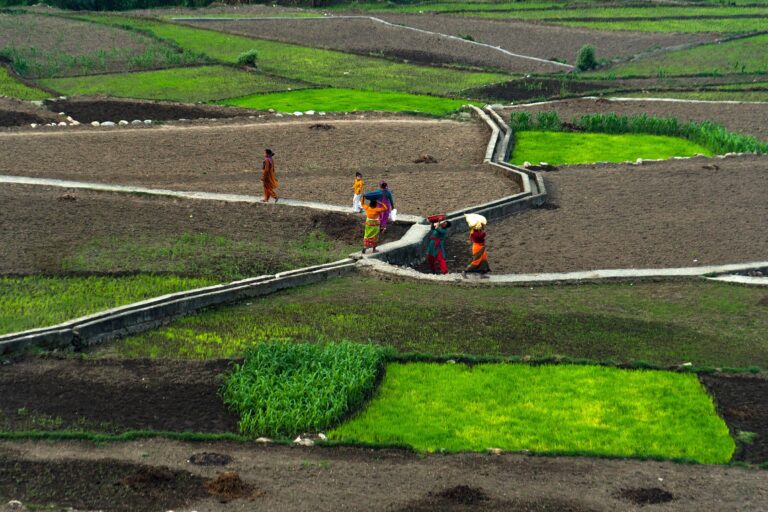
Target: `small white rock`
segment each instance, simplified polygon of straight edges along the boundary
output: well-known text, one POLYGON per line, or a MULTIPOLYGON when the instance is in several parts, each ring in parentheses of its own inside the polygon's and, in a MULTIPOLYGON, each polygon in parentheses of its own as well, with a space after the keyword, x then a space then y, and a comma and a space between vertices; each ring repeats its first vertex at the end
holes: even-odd
POLYGON ((636 158, 638 159, 634 162, 638 165, 641 165, 643 163, 643 159, 641 158, 636 158))
POLYGON ((141 120, 134 120, 130 122, 132 123, 130 124, 135 125, 139 125, 143 124, 141 120))
POLYGON ((74 120, 69 123, 73 126, 77 126, 81 124, 79 121, 74 120))
POLYGON ((275 113, 275 110, 271 108, 267 110, 269 111, 267 112, 274 113, 275 113))
POLYGON ((101 125, 102 126, 112 127, 115 126, 115 123, 110 121, 104 121, 106 122, 102 122, 101 125))
POLYGON ((317 115, 323 116, 327 115, 325 114, 327 113, 322 111, 317 115))
POLYGON ((35 123, 31 123, 30 126, 33 128, 35 128, 39 125, 35 123))
POLYGON ((322 433, 318 433, 318 435, 319 439, 323 440, 327 440, 327 436, 324 433, 320 432, 322 433))
POLYGON ((313 110, 310 110, 303 112, 307 115, 314 115, 315 113, 315 111, 313 110))
POLYGON ((100 126, 100 123, 98 121, 94 121, 90 123, 92 124, 91 125, 96 127, 100 126))
POLYGON ((150 125, 154 122, 153 121, 148 119, 143 121, 145 125, 150 125))
POLYGON ((126 120, 121 120, 117 123, 121 126, 125 126, 129 124, 130 123, 126 120))
POLYGON ((275 117, 283 117, 283 114, 281 113, 277 113, 276 112, 275 117))
POLYGON ((295 111, 294 113, 293 111, 293 115, 297 117, 303 116, 304 115, 303 112, 298 111, 295 111))
POLYGON ((8 509, 13 510, 21 510, 23 507, 23 503, 18 500, 10 500, 7 504, 8 509))
POLYGON ((270 438, 266 437, 260 437, 255 440, 257 443, 261 443, 268 444, 266 443, 271 443, 274 441, 270 438))
POLYGON ((67 126, 67 123, 65 122, 60 122, 59 121, 58 126, 67 126))
POLYGON ((66 113, 64 112, 60 112, 57 114, 64 116, 66 116, 66 113))

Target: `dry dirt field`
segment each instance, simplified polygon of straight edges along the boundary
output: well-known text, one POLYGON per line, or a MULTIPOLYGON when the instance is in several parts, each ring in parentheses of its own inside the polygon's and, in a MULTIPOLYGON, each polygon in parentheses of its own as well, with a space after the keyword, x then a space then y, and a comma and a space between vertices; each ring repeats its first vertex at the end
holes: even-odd
POLYGON ((483 19, 460 16, 425 14, 401 14, 377 13, 372 15, 391 22, 452 35, 470 35, 477 41, 501 47, 514 53, 546 59, 558 58, 574 65, 577 50, 586 43, 595 46, 598 59, 626 58, 649 51, 653 48, 662 48, 713 41, 720 37, 716 34, 705 34, 657 33, 622 31, 601 31, 584 28, 549 25, 544 23, 483 19))
POLYGON ((41 177, 175 189, 261 195, 260 175, 263 147, 274 149, 280 196, 287 198, 309 200, 351 206, 352 183, 356 170, 363 173, 367 191, 376 188, 382 179, 389 183, 398 209, 401 213, 422 214, 451 210, 480 203, 517 192, 517 184, 496 174, 482 163, 489 132, 482 123, 425 120, 416 118, 389 118, 368 120, 350 116, 308 120, 163 126, 146 129, 75 128, 0 132, 0 174, 41 177), (427 153, 437 160, 437 164, 417 164, 412 161, 427 153), (332 129, 312 129, 318 123, 328 124, 332 129))
MULTIPOLYGON (((768 237, 764 236, 768 218, 768 156, 747 156, 722 159, 673 160, 641 165, 570 166, 544 175, 551 196, 549 209, 537 209, 490 224, 488 230, 488 251, 490 267, 496 273, 561 272, 599 269, 685 267, 766 260, 768 237), (706 169, 714 163, 719 169, 706 169)), ((453 239, 446 250, 453 261, 452 270, 460 270, 469 260, 469 244, 461 234, 453 239)))
POLYGON ((391 26, 365 18, 338 18, 328 17, 320 19, 281 19, 210 21, 185 21, 184 23, 226 32, 303 45, 363 54, 373 54, 430 65, 449 64, 459 64, 487 68, 494 68, 516 73, 544 73, 564 71, 563 67, 548 63, 506 55, 496 50, 462 41, 391 26))
MULTIPOLYGON (((62 273, 63 267, 73 267, 79 271, 109 272, 165 271, 174 272, 181 265, 185 273, 218 273, 218 266, 234 260, 243 274, 253 275, 284 270, 288 267, 307 266, 293 248, 313 232, 324 232, 335 254, 342 258, 362 244, 363 220, 360 216, 321 212, 296 207, 197 200, 181 200, 140 195, 3 184, 0 188, 0 245, 3 249, 0 259, 0 274, 62 273), (186 236, 205 236, 208 241, 223 237, 232 242, 225 254, 209 256, 181 252, 174 256, 165 253, 160 247, 169 248, 186 236), (124 244, 136 244, 130 250, 120 249, 124 244), (131 251, 149 251, 143 255, 131 255, 131 251)), ((396 226, 382 238, 382 242, 397 240, 405 229, 396 226)), ((216 242, 210 242, 197 250, 215 251, 216 242)))
POLYGON ((563 512, 656 511, 763 511, 768 501, 768 476, 765 471, 731 467, 565 457, 536 457, 512 454, 495 456, 483 454, 419 455, 404 451, 355 448, 302 448, 230 443, 190 443, 157 439, 102 445, 74 441, 51 443, 24 441, 0 441, 0 474, 25 483, 13 487, 14 496, 23 501, 31 497, 91 510, 160 512, 170 510, 209 512, 266 510, 273 511, 428 511, 443 512, 476 511, 563 512), (204 485, 227 471, 235 471, 242 482, 228 493, 209 494, 204 485), (667 502, 654 505, 653 497, 667 502))
POLYGON ((757 104, 743 103, 693 103, 674 101, 612 101, 608 99, 572 99, 540 104, 524 105, 502 109, 506 113, 518 111, 538 112, 556 110, 562 120, 569 120, 573 117, 586 114, 614 112, 619 115, 644 114, 661 117, 675 117, 683 121, 697 121, 710 120, 720 124, 733 131, 754 136, 763 140, 768 140, 768 103, 757 104))

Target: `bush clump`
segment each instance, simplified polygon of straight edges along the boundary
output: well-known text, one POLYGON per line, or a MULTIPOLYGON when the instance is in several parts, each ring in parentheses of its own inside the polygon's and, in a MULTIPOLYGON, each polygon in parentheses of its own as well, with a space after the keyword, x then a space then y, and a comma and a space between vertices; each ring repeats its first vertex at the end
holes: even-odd
MULTIPOLYGON (((678 119, 644 115, 620 116, 615 113, 607 114, 589 114, 574 118, 571 123, 565 123, 568 129, 596 133, 621 134, 632 133, 678 137, 687 139, 709 149, 718 154, 733 152, 742 153, 768 154, 768 144, 762 142, 754 137, 731 132, 724 127, 711 121, 681 123, 678 119)), ((556 111, 539 112, 534 120, 529 112, 514 112, 510 118, 510 128, 514 131, 536 130, 545 131, 561 131, 564 126, 556 111)))
POLYGON ((237 63, 242 66, 249 66, 256 67, 256 63, 257 61, 258 55, 256 50, 250 50, 240 54, 237 59, 237 63))
POLYGON ((595 48, 591 45, 588 44, 581 47, 576 56, 576 66, 579 71, 584 71, 596 68, 598 64, 596 59, 595 48))
POLYGON ((244 361, 226 379, 222 392, 225 403, 240 415, 239 427, 243 435, 285 437, 309 431, 317 431, 329 428, 362 405, 371 394, 384 367, 385 353, 377 346, 350 343, 324 344, 267 342, 258 344, 247 350, 244 361))

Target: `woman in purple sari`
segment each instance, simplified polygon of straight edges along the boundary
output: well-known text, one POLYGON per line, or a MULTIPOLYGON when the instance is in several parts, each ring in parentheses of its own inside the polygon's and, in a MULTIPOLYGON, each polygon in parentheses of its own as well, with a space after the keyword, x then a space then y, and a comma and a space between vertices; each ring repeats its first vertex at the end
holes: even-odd
POLYGON ((386 231, 388 222, 390 217, 390 213, 394 207, 394 203, 391 192, 389 191, 388 186, 386 182, 381 182, 380 187, 382 194, 380 202, 386 205, 387 209, 380 213, 380 222, 381 232, 386 231))

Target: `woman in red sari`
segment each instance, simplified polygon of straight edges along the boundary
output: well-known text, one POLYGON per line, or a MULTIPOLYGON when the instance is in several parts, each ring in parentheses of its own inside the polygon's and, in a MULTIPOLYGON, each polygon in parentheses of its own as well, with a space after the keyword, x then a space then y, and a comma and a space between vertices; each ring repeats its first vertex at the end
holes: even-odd
POLYGON ((488 277, 486 274, 490 272, 485 245, 486 232, 483 225, 477 229, 470 229, 470 240, 472 244, 472 260, 462 274, 465 278, 468 272, 479 273, 481 277, 488 277))
POLYGON ((275 190, 278 186, 278 182, 276 178, 274 160, 273 161, 274 153, 271 149, 265 149, 264 159, 262 169, 262 175, 261 179, 264 189, 264 198, 263 202, 267 203, 270 197, 274 198, 276 203, 279 200, 275 190))

